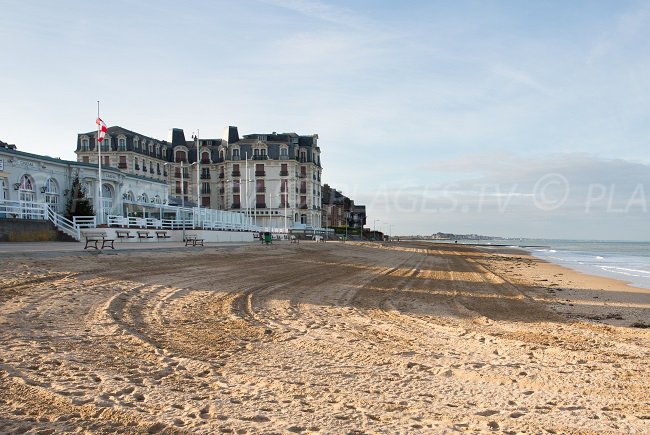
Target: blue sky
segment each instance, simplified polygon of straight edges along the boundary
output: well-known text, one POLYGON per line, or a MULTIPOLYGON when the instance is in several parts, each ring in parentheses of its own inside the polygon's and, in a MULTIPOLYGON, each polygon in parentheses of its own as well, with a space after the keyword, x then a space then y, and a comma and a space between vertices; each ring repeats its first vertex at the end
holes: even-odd
POLYGON ((391 227, 394 233, 472 232, 508 236, 649 240, 650 176, 650 124, 650 4, 632 1, 367 1, 251 0, 229 1, 0 1, 0 140, 16 144, 21 150, 73 159, 76 133, 93 130, 98 99, 106 122, 164 139, 169 128, 200 129, 202 137, 220 137, 225 125, 238 125, 241 134, 272 132, 319 133, 326 182, 368 206, 369 226, 391 227))

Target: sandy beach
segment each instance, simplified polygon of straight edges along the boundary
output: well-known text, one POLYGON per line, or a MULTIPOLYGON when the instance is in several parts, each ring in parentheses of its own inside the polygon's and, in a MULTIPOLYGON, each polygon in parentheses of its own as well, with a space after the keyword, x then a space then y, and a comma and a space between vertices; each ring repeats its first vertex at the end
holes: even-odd
POLYGON ((457 431, 523 433, 650 433, 650 291, 629 287, 623 282, 580 274, 530 257, 523 252, 426 243, 369 244, 311 243, 252 245, 140 251, 35 253, 1 257, 0 278, 0 432, 45 434, 65 431, 103 433, 440 433, 457 431))

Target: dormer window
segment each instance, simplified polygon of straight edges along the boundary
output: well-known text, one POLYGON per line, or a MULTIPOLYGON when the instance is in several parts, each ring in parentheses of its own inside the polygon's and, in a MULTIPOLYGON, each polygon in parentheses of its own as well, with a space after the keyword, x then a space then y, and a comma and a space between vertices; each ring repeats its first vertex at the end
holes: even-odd
POLYGON ((166 160, 167 158, 167 147, 163 147, 162 152, 162 158, 166 160))
POLYGON ((239 148, 234 148, 232 151, 232 156, 234 160, 239 160, 240 158, 240 152, 239 148))
POLYGON ((126 138, 124 137, 119 137, 118 140, 119 151, 126 151, 126 138))
POLYGON ((139 150, 139 138, 137 137, 135 137, 133 141, 134 141, 134 148, 136 151, 139 150))
POLYGON ((81 150, 84 151, 89 151, 89 141, 87 137, 83 137, 81 141, 81 150))
POLYGON ((176 162, 182 162, 187 163, 187 160, 185 151, 179 150, 175 152, 177 153, 176 154, 175 158, 176 162))

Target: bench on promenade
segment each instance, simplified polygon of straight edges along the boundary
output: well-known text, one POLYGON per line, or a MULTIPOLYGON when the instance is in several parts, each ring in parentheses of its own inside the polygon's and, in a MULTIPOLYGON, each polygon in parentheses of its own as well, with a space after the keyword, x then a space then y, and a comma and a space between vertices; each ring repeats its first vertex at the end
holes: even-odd
POLYGON ((197 235, 186 235, 185 242, 185 246, 190 246, 190 245, 194 246, 201 245, 199 246, 204 246, 204 239, 199 239, 197 235))
POLYGON ((166 239, 171 238, 171 236, 167 234, 167 231, 163 231, 157 230, 159 231, 155 231, 156 237, 158 239, 166 239))
POLYGON ((136 236, 131 235, 129 230, 116 230, 116 235, 118 239, 130 239, 135 237, 136 236))
POLYGON ((114 239, 107 238, 106 232, 85 232, 84 235, 86 241, 84 249, 86 249, 90 246, 97 250, 98 248, 98 243, 101 242, 101 249, 104 249, 105 247, 109 247, 114 250, 114 239))
POLYGON ((153 238, 153 234, 152 236, 149 231, 137 231, 138 239, 151 239, 153 238))

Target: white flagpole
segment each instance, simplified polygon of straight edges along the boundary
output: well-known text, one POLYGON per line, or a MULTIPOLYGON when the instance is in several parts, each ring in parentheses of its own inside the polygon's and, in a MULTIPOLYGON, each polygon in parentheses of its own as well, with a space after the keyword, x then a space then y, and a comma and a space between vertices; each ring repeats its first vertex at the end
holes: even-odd
MULTIPOLYGON (((99 141, 101 126, 98 122, 97 140, 96 141, 98 149, 98 188, 99 210, 98 223, 101 224, 103 223, 103 209, 102 186, 102 179, 101 164, 102 166, 101 157, 101 142, 99 141)), ((98 99, 97 104, 97 118, 100 119, 100 112, 99 105, 100 101, 98 99)))
MULTIPOLYGON (((248 221, 250 218, 248 204, 248 161, 247 150, 245 153, 245 180, 244 178, 245 186, 245 213, 248 221)), ((250 225, 250 222, 248 222, 247 225, 250 225)))

